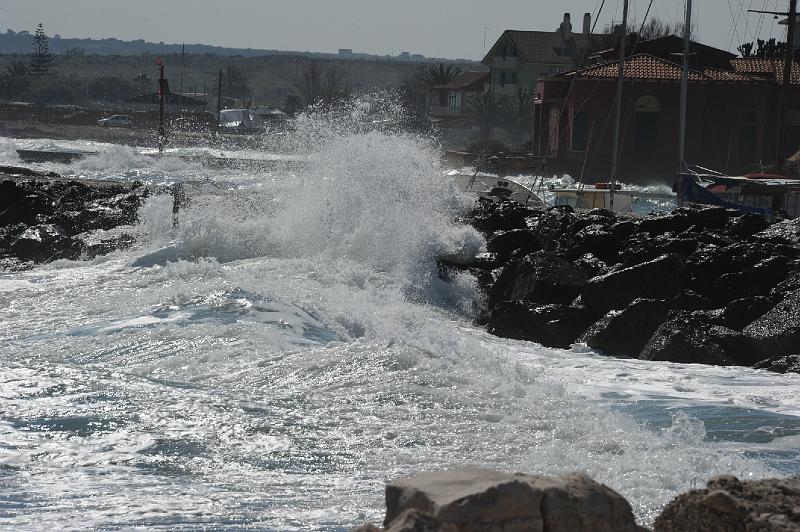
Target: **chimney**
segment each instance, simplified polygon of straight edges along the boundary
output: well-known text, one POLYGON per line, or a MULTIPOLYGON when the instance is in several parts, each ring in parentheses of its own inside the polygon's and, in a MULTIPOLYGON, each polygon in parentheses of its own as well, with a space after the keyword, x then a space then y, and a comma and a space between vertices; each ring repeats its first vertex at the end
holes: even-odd
POLYGON ((583 32, 585 35, 589 35, 591 31, 591 15, 590 13, 586 13, 584 14, 583 23, 583 32))
POLYGON ((566 42, 571 37, 572 31, 572 26, 570 18, 570 13, 564 13, 563 21, 560 25, 558 31, 561 31, 562 37, 566 42))

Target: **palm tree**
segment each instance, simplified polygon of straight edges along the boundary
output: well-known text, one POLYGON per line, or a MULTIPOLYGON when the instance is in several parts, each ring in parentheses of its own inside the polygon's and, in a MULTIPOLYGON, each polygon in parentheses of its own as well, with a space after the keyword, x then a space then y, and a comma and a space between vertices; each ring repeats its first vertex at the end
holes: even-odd
POLYGON ((488 140, 491 135, 491 128, 501 125, 507 113, 507 101, 505 96, 496 97, 491 91, 486 91, 481 94, 475 95, 471 95, 466 102, 466 115, 473 120, 475 124, 479 127, 481 140, 488 140))
MULTIPOLYGON (((426 70, 423 74, 423 83, 429 90, 435 87, 445 85, 455 79, 461 74, 461 69, 451 64, 447 65, 441 63, 426 70)), ((445 91, 439 91, 439 105, 443 107, 447 105, 447 96, 445 91)))
POLYGON ((534 97, 532 92, 526 88, 519 88, 515 96, 507 100, 505 106, 506 124, 512 137, 512 143, 515 147, 520 144, 526 133, 530 133, 532 129, 532 119, 534 111, 534 97))

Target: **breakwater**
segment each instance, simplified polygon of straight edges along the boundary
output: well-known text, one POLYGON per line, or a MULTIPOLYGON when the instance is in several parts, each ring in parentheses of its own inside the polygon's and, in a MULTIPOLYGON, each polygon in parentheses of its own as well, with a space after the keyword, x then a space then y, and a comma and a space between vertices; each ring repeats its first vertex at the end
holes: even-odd
POLYGON ((606 354, 643 359, 721 365, 752 365, 781 372, 800 370, 800 220, 769 221, 759 216, 715 207, 678 209, 670 213, 640 217, 620 215, 601 209, 576 214, 568 205, 539 210, 510 202, 486 203, 474 210, 466 220, 486 236, 488 253, 467 264, 442 263, 443 274, 454 269, 471 271, 477 277, 485 295, 482 315, 477 320, 497 336, 534 341, 550 347, 567 348, 579 342, 606 354))

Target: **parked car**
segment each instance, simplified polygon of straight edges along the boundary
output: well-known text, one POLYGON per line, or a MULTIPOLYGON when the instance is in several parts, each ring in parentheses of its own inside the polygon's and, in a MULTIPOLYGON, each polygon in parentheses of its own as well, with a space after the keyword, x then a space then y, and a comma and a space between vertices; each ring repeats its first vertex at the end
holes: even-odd
POLYGON ((133 120, 130 116, 124 115, 113 115, 106 118, 99 119, 96 124, 101 127, 133 127, 133 120))

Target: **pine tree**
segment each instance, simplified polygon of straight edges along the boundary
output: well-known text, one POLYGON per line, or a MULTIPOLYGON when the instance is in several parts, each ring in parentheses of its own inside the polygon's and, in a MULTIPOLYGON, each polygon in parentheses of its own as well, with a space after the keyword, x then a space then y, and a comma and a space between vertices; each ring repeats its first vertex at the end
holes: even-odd
POLYGON ((49 41, 43 27, 43 23, 39 23, 37 27, 36 32, 33 38, 33 51, 31 55, 31 61, 30 72, 32 76, 38 79, 45 75, 49 74, 52 62, 52 57, 49 51, 49 41))

